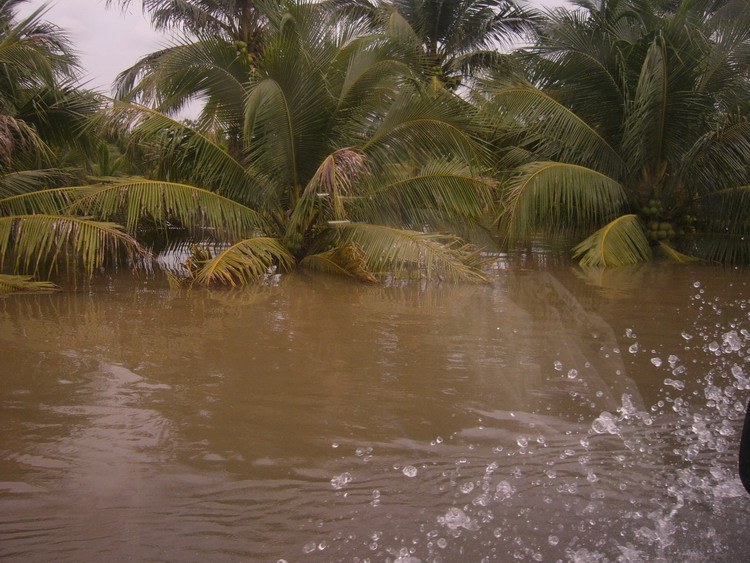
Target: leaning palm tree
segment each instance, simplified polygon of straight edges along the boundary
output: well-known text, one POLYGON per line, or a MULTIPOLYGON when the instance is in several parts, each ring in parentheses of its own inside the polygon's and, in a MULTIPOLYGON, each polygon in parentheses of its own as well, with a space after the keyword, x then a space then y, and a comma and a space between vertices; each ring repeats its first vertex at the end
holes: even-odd
POLYGON ((750 167, 750 114, 748 48, 750 40, 750 11, 741 9, 742 2, 669 2, 665 8, 626 0, 610 0, 597 3, 581 2, 577 11, 558 10, 552 14, 537 47, 531 80, 499 78, 486 83, 486 115, 505 134, 496 136, 506 170, 501 223, 509 239, 528 238, 541 231, 587 236, 573 251, 583 265, 615 266, 648 260, 655 252, 679 261, 690 260, 686 254, 717 261, 750 262, 750 167))
POLYGON ((394 45, 382 37, 359 37, 342 21, 333 27, 316 6, 290 3, 273 19, 273 29, 262 54, 238 86, 232 72, 224 72, 220 59, 205 67, 205 74, 217 90, 236 92, 238 101, 221 107, 227 122, 242 124, 239 134, 222 132, 205 123, 192 127, 178 122, 158 110, 129 102, 117 103, 110 114, 111 124, 127 127, 134 143, 151 147, 155 160, 151 178, 80 189, 74 207, 79 213, 121 222, 137 237, 154 225, 182 227, 194 252, 181 274, 187 283, 237 285, 263 277, 270 269, 287 270, 296 265, 374 282, 380 275, 411 275, 481 281, 478 254, 454 236, 445 234, 452 225, 477 219, 492 205, 494 184, 481 176, 483 152, 468 104, 446 91, 420 87, 394 45))

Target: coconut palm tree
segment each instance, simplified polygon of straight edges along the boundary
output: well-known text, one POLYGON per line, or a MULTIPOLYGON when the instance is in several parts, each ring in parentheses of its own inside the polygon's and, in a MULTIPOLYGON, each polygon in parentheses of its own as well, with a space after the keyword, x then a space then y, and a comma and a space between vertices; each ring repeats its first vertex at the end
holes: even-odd
POLYGON ((16 9, 22 2, 18 0, 0 1, 0 269, 27 275, 0 274, 0 292, 18 289, 49 289, 48 282, 32 282, 29 275, 59 267, 74 271, 81 267, 89 274, 105 262, 107 252, 124 248, 132 253, 140 250, 135 241, 114 225, 68 214, 64 209, 70 200, 66 193, 48 189, 70 182, 75 172, 64 168, 66 156, 73 160, 89 147, 88 138, 76 134, 100 104, 98 97, 75 87, 73 81, 77 66, 68 41, 58 28, 42 20, 45 8, 40 8, 23 20, 16 20, 16 9))
POLYGON ((580 236, 590 235, 573 249, 582 265, 615 266, 647 260, 656 252, 682 262, 689 259, 684 253, 716 261, 743 262, 750 261, 750 167, 750 123, 749 72, 750 12, 745 1, 721 2, 680 1, 660 5, 626 0, 604 0, 600 2, 580 2, 578 11, 559 10, 552 13, 537 45, 530 80, 500 77, 486 83, 486 115, 504 134, 497 138, 507 171, 501 223, 509 239, 528 238, 539 232, 561 231, 580 236))
MULTIPOLYGON (((355 25, 340 21, 333 27, 316 6, 290 3, 275 16, 262 55, 239 81, 223 67, 234 62, 204 59, 204 74, 217 91, 236 93, 236 103, 222 106, 224 122, 242 124, 239 133, 220 131, 204 122, 192 128, 155 109, 129 102, 115 104, 109 123, 127 127, 133 143, 152 148, 156 167, 151 180, 136 180, 81 190, 74 206, 80 213, 122 222, 129 232, 139 236, 150 224, 185 227, 195 248, 186 270, 187 283, 236 285, 258 279, 273 267, 283 271, 296 265, 372 281, 382 274, 482 280, 477 254, 456 237, 442 234, 451 225, 476 219, 492 204, 494 185, 479 175, 483 154, 469 104, 446 91, 420 87, 392 43, 381 37, 358 37, 355 25)), ((206 49, 221 47, 206 40, 206 49)))
POLYGON ((330 0, 325 3, 338 12, 352 15, 370 21, 373 30, 381 26, 389 35, 415 48, 422 56, 424 73, 453 90, 467 78, 481 71, 499 66, 506 67, 510 59, 499 50, 521 40, 526 40, 535 35, 537 24, 542 20, 536 11, 524 7, 514 0, 330 0))

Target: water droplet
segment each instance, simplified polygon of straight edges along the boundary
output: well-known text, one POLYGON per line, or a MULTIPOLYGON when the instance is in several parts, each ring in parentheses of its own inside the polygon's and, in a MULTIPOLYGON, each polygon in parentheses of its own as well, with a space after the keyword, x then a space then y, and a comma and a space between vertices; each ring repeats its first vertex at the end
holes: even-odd
POLYGON ((463 494, 468 494, 472 492, 475 486, 473 482, 472 481, 468 481, 463 483, 459 486, 460 490, 463 494))
POLYGON ((311 553, 316 550, 317 546, 317 545, 314 541, 306 544, 305 544, 303 548, 303 552, 307 554, 311 553))
POLYGON ((551 535, 548 538, 548 543, 553 546, 554 546, 558 545, 559 541, 559 539, 557 536, 551 535))
POLYGON ((701 283, 698 281, 697 281, 693 283, 693 287, 697 288, 701 287, 701 283))
POLYGON ((520 437, 517 439, 517 443, 520 448, 526 448, 528 445, 528 439, 527 439, 523 437, 520 437))
POLYGON ((413 466, 409 465, 407 466, 406 466, 402 469, 402 473, 406 476, 410 478, 412 478, 416 476, 418 472, 417 468, 413 466))
POLYGON ((458 528, 462 528, 473 531, 479 528, 476 522, 469 517, 464 511, 456 507, 450 507, 444 516, 439 516, 437 519, 438 523, 447 527, 452 530, 457 530, 458 528))
POLYGON ((495 500, 502 501, 509 499, 515 492, 515 488, 511 484, 506 481, 502 481, 496 485, 494 496, 495 500))
POLYGON ((663 362, 662 362, 661 358, 657 357, 653 357, 652 359, 651 357, 651 362, 654 366, 659 367, 661 366, 663 362))
POLYGON ((344 487, 352 481, 352 475, 347 472, 338 475, 333 477, 330 482, 333 488, 338 490, 344 487))
POLYGON ((563 367, 563 364, 559 361, 555 361, 554 364, 554 369, 558 371, 562 371, 563 367))
POLYGON ((632 343, 634 344, 630 345, 628 349, 631 354, 634 354, 638 352, 639 347, 638 343, 632 343))
POLYGON ((568 371, 567 376, 570 379, 574 379, 577 377, 578 373, 579 372, 575 369, 572 369, 568 371))
POLYGON ((619 432, 616 419, 611 413, 604 411, 592 424, 592 430, 598 434, 608 433, 616 436, 619 432))

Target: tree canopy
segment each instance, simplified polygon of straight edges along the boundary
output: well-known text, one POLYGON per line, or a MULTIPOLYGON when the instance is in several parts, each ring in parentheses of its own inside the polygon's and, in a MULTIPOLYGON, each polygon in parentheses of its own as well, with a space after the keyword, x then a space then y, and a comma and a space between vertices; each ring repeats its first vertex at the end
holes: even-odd
MULTIPOLYGON (((483 282, 482 264, 487 258, 472 242, 477 232, 488 232, 509 246, 544 236, 562 236, 574 242, 573 255, 585 266, 612 267, 648 260, 657 255, 673 261, 750 262, 750 122, 750 14, 746 0, 645 2, 630 0, 579 1, 575 7, 535 13, 509 0, 328 0, 321 2, 226 0, 141 0, 155 26, 176 31, 175 43, 140 60, 117 77, 117 99, 109 102, 76 84, 77 62, 62 31, 43 21, 43 10, 17 22, 15 0, 0 4, 0 256, 4 273, 0 287, 29 287, 29 276, 91 275, 109 264, 138 264, 163 251, 184 257, 168 271, 174 285, 240 285, 297 267, 348 276, 367 283, 398 275, 483 282), (203 104, 198 120, 179 121, 178 113, 194 99, 203 104), (511 43, 523 39, 532 46, 511 52, 511 43)), ((130 0, 110 1, 111 6, 128 7, 130 0)))

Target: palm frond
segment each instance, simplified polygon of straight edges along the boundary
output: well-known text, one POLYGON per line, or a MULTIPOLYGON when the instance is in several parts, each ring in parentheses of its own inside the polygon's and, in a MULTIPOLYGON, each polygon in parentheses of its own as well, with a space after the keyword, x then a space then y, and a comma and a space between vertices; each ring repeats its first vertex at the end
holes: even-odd
POLYGON ((576 246, 573 250, 573 258, 580 258, 581 266, 602 267, 615 267, 628 265, 646 261, 650 259, 652 253, 649 244, 637 215, 629 214, 620 217, 609 223, 576 246))
POLYGON ((257 237, 243 240, 229 247, 204 263, 194 276, 195 283, 202 285, 228 285, 234 287, 254 282, 265 276, 274 265, 281 271, 287 271, 294 267, 295 259, 278 240, 264 237, 257 237))
POLYGON ((246 206, 218 194, 190 185, 148 180, 133 180, 115 184, 78 188, 81 197, 72 205, 72 210, 88 215, 93 215, 106 220, 124 218, 124 223, 128 232, 136 232, 142 219, 148 218, 163 226, 173 222, 193 231, 201 230, 217 238, 240 238, 268 229, 266 221, 259 213, 246 206))
POLYGON ((14 266, 15 270, 36 271, 42 267, 49 267, 54 269, 59 261, 63 261, 67 266, 79 262, 89 277, 107 261, 116 262, 120 251, 123 250, 133 257, 137 255, 144 256, 146 253, 134 239, 122 231, 117 224, 94 221, 87 218, 58 215, 35 214, 0 217, 0 265, 8 256, 14 255, 14 266))
POLYGON ((50 291, 57 290, 60 288, 53 283, 48 281, 34 281, 31 276, 20 276, 0 274, 0 294, 8 293, 32 291, 50 291))
POLYGON ((410 166, 395 166, 367 178, 360 191, 361 198, 355 201, 354 205, 362 216, 371 219, 395 221, 398 217, 403 223, 417 225, 431 214, 443 218, 450 217, 462 221, 480 216, 493 206, 498 190, 495 180, 475 174, 464 162, 445 158, 429 160, 416 171, 410 166))
POLYGON ((518 167, 507 182, 500 221, 506 228, 510 238, 526 238, 536 232, 556 232, 591 227, 608 219, 619 212, 626 200, 626 195, 621 184, 613 179, 592 169, 570 164, 555 162, 534 162, 518 167))
POLYGON ((61 214, 65 213, 79 195, 79 188, 65 187, 34 191, 23 193, 0 199, 0 216, 33 214, 40 213, 52 215, 61 214))
POLYGON ((661 240, 655 248, 655 253, 670 261, 678 263, 693 263, 702 262, 701 258, 699 258, 682 253, 678 251, 668 244, 661 240))
POLYGON ((455 237, 369 224, 352 224, 339 227, 340 239, 346 243, 352 243, 362 250, 370 271, 381 275, 408 276, 443 279, 450 281, 486 282, 487 280, 480 268, 482 261, 477 250, 464 243, 455 237))
POLYGON ((145 144, 153 146, 157 149, 161 163, 168 166, 170 170, 164 170, 177 177, 189 179, 193 183, 245 203, 257 202, 267 182, 254 168, 244 166, 234 158, 220 145, 192 127, 147 107, 123 102, 116 102, 108 113, 103 115, 102 122, 115 130, 129 130, 131 145, 145 144))
POLYGON ((320 272, 349 277, 368 283, 376 283, 376 279, 369 270, 363 253, 358 247, 353 244, 348 244, 343 246, 320 253, 306 256, 300 263, 300 267, 306 268, 320 272))
POLYGON ((491 102, 482 115, 497 127, 505 128, 509 126, 509 120, 524 129, 525 141, 542 158, 559 160, 593 168, 604 174, 615 177, 623 171, 624 163, 618 151, 593 127, 584 121, 572 111, 543 92, 530 86, 516 86, 492 92, 491 102))
POLYGON ((0 198, 4 198, 27 193, 37 190, 61 185, 70 180, 71 174, 69 170, 55 169, 32 169, 30 170, 20 170, 7 172, 0 175, 0 198))

